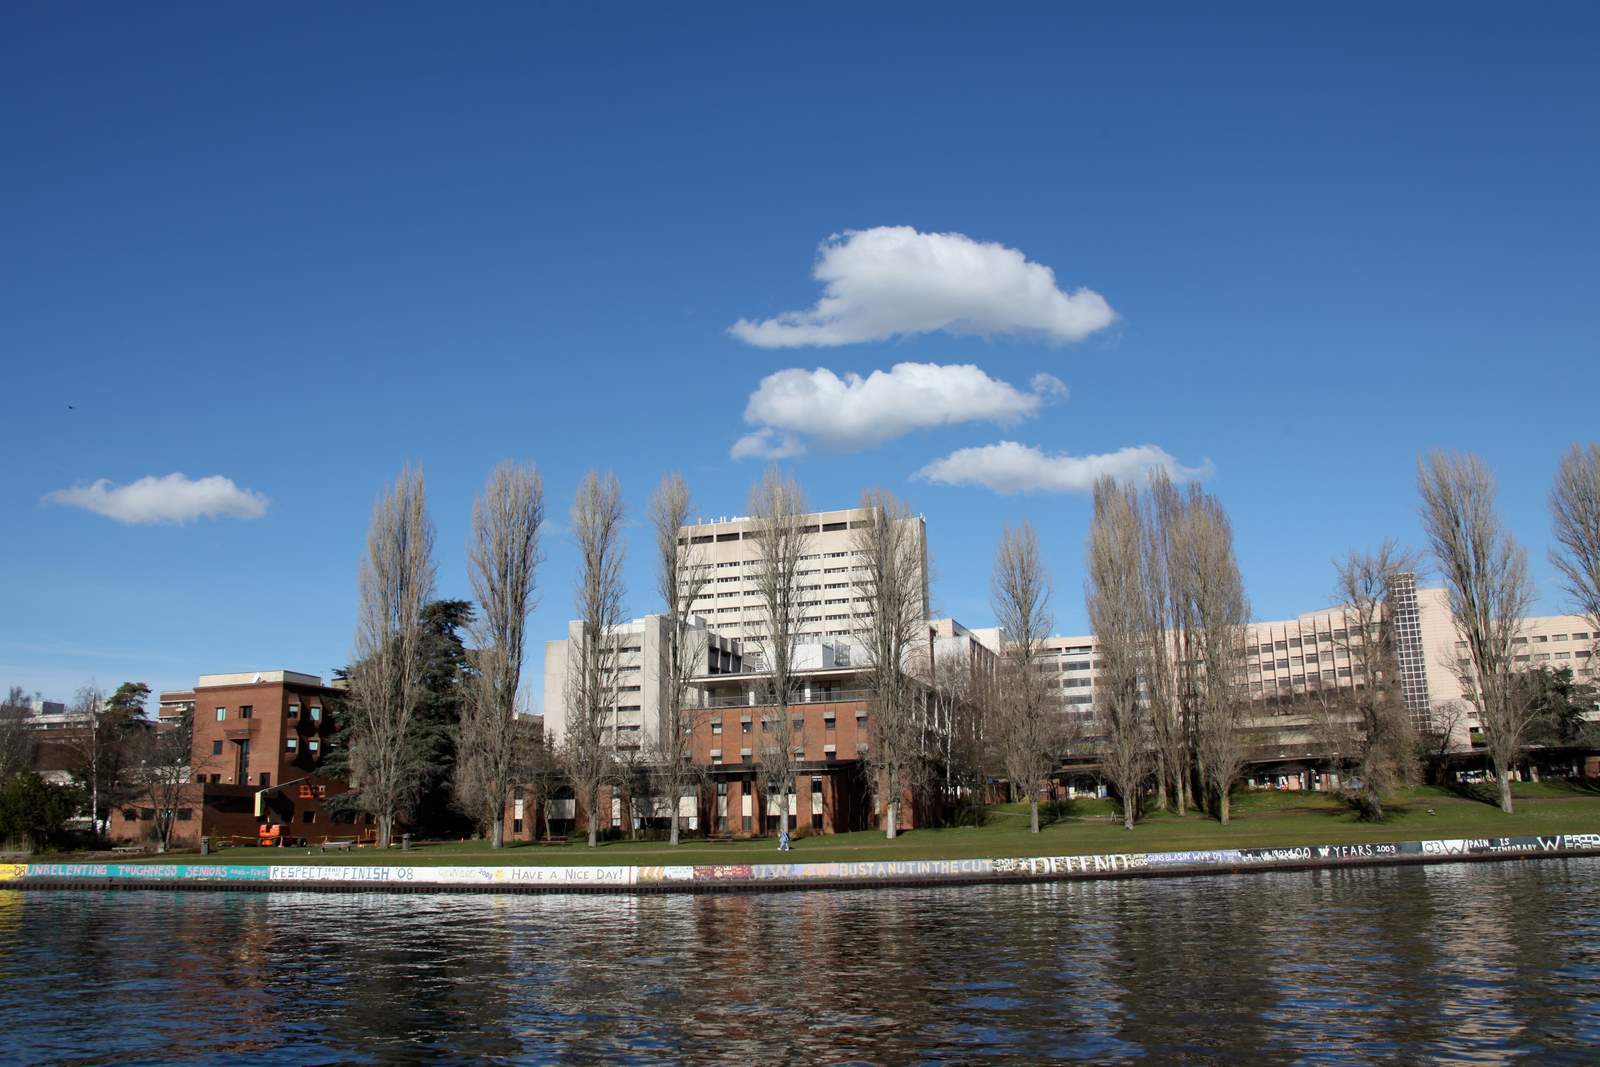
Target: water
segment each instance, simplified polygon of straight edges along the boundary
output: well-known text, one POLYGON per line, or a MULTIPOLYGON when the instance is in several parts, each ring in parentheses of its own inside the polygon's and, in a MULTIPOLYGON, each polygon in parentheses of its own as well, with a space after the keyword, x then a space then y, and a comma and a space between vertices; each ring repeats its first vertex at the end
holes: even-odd
POLYGON ((712 896, 585 897, 203 893, 0 893, 0 1057, 8 1062, 99 1063, 239 1062, 296 1064, 413 1061, 836 1063, 1122 1061, 1248 1063, 1595 1062, 1600 1051, 1600 858, 1048 885, 712 896))

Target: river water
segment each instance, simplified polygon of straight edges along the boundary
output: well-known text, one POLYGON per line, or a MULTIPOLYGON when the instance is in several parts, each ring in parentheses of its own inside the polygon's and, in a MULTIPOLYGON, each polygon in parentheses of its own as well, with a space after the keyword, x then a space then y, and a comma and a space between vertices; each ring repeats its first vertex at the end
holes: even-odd
POLYGON ((1600 858, 1014 886, 649 897, 95 892, 0 892, 0 1060, 63 1063, 326 1063, 407 1061, 836 1063, 967 1062, 1464 1063, 1600 1061, 1600 858))

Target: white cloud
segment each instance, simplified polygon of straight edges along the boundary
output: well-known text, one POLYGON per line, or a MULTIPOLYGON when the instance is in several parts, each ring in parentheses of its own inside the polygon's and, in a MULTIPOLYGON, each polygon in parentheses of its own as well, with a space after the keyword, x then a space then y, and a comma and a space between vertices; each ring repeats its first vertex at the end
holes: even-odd
POLYGON ((180 472, 159 477, 147 476, 124 486, 115 486, 107 479, 50 492, 42 500, 47 503, 81 508, 129 524, 187 523, 202 517, 254 519, 265 515, 269 500, 259 492, 240 488, 229 478, 217 475, 191 480, 180 472))
POLYGON ((781 370, 764 378, 747 403, 743 420, 758 429, 737 441, 731 451, 733 458, 786 458, 804 453, 809 440, 835 451, 855 451, 918 430, 973 421, 986 421, 1007 425, 1035 414, 1048 403, 1067 394, 1066 385, 1048 373, 1034 376, 1028 393, 990 376, 976 366, 906 363, 863 376, 850 372, 842 377, 827 368, 781 370))
POLYGON ((1124 481, 1142 481, 1156 470, 1164 470, 1175 482, 1208 478, 1213 470, 1209 460, 1198 467, 1185 467, 1162 448, 1152 445, 1131 446, 1111 453, 1080 456, 1047 453, 1009 440, 992 445, 961 449, 920 469, 914 477, 952 485, 981 485, 1003 494, 1022 492, 1090 492, 1097 478, 1108 475, 1124 481))
POLYGON ((848 231, 822 242, 813 276, 825 286, 823 296, 811 310, 785 312, 764 321, 738 320, 729 331, 741 340, 760 347, 833 346, 938 331, 974 335, 1018 334, 1038 336, 1055 343, 1076 342, 1110 325, 1117 316, 1100 294, 1083 287, 1069 293, 1058 288, 1052 268, 1028 260, 1020 251, 992 242, 980 242, 957 233, 923 233, 907 226, 848 231))
POLYGON ((801 455, 805 452, 805 445, 792 435, 780 435, 769 429, 761 429, 739 438, 729 451, 732 459, 757 458, 775 460, 790 458, 801 455))

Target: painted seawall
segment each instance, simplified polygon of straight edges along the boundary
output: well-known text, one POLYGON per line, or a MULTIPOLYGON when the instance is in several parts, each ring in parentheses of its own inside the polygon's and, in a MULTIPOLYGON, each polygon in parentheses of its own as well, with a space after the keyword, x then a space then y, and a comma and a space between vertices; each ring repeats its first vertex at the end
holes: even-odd
POLYGON ((652 866, 589 866, 484 865, 458 866, 261 864, 257 865, 126 863, 39 863, 0 865, 0 889, 206 889, 272 891, 492 892, 704 892, 1013 882, 1234 873, 1255 870, 1279 870, 1600 855, 1600 833, 1346 845, 993 859, 652 866))

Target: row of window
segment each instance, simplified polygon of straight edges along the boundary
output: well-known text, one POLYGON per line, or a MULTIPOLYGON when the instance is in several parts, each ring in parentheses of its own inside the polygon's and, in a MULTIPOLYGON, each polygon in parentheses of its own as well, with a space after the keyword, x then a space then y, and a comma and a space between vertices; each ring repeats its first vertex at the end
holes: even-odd
MULTIPOLYGON (((306 709, 309 720, 318 723, 322 721, 323 710, 322 706, 311 706, 306 709)), ((253 705, 239 705, 238 710, 238 718, 242 720, 248 720, 253 718, 253 705)), ((287 718, 292 721, 296 721, 300 718, 301 707, 297 704, 290 704, 287 708, 287 718)), ((223 722, 228 720, 228 709, 224 707, 215 707, 215 721, 223 722)))

